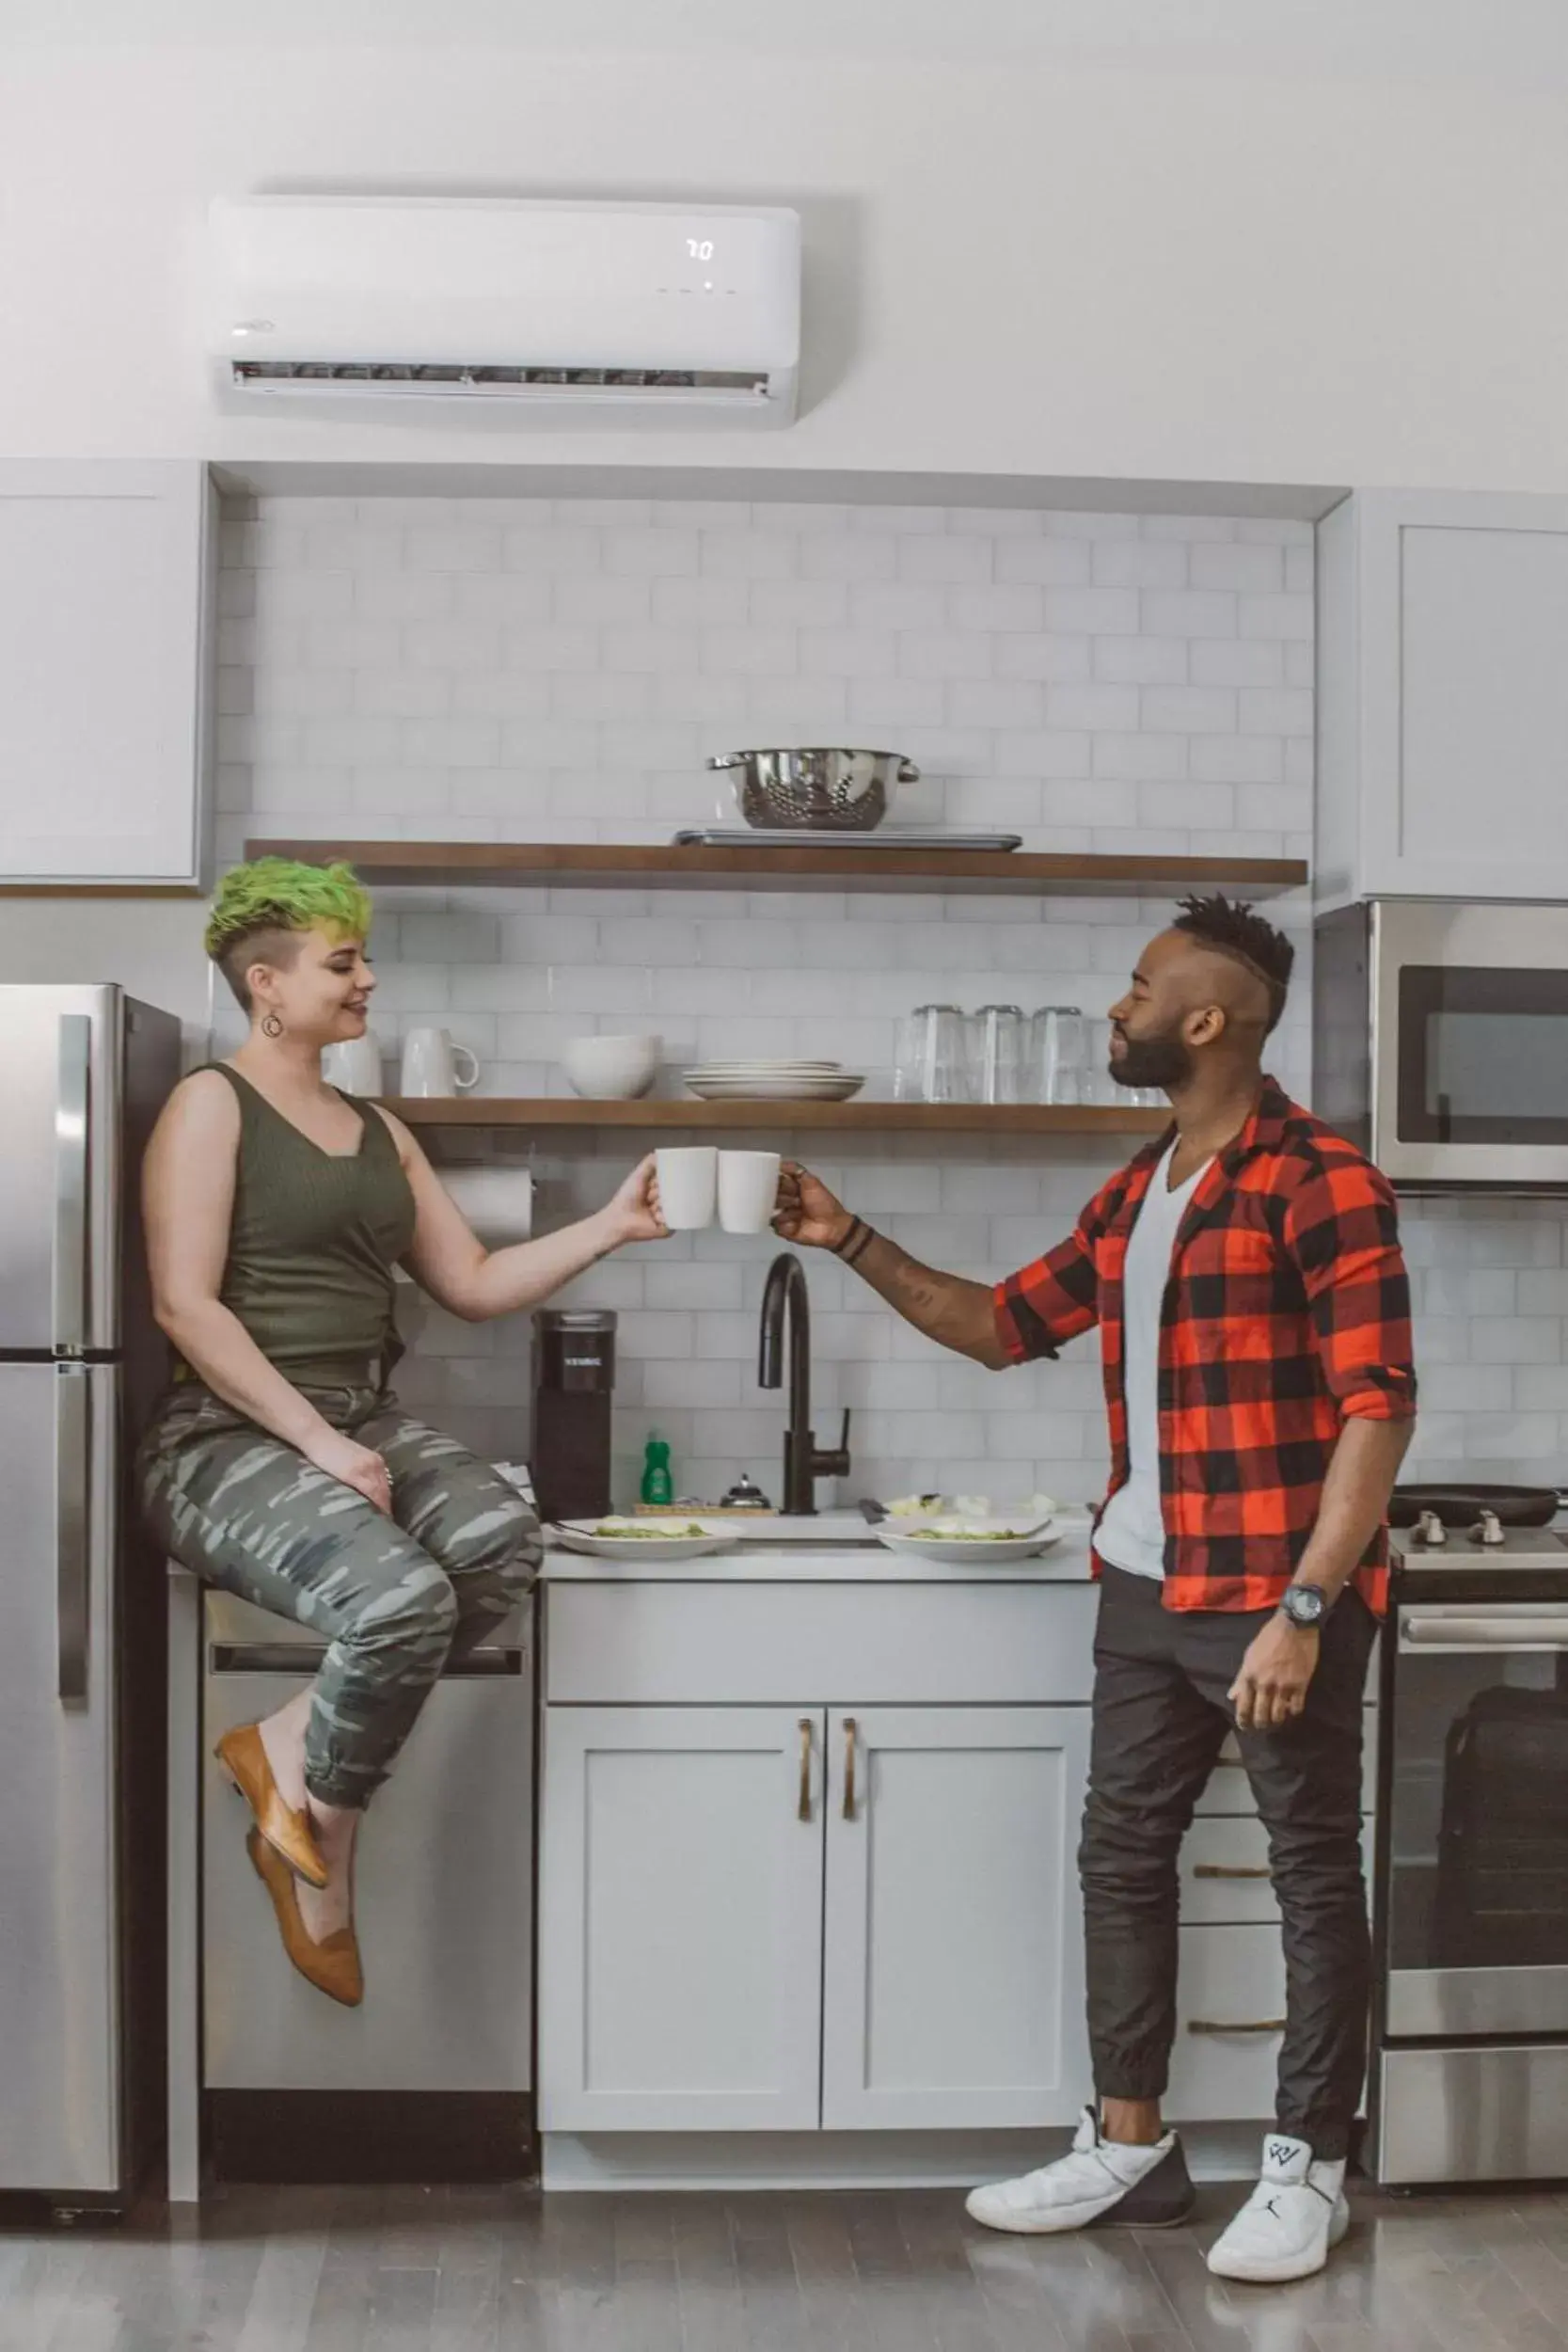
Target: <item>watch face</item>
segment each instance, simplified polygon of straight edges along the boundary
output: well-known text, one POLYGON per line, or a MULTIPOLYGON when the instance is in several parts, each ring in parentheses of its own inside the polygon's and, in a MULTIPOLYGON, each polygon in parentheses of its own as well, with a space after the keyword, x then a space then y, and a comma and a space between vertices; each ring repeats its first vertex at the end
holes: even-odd
POLYGON ((1315 1626, 1321 1622, 1325 1611, 1324 1596, 1319 1589, 1307 1586, 1292 1586, 1288 1589, 1284 1604, 1286 1613, 1297 1625, 1315 1626))

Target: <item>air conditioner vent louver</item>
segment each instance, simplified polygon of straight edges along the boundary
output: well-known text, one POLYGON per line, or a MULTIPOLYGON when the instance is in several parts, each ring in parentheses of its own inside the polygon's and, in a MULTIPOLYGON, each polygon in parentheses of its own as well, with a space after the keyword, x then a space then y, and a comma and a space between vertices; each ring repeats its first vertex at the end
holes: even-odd
POLYGON ((225 401, 341 405, 346 420, 354 405, 490 404, 499 411, 563 412, 610 422, 740 425, 782 425, 794 418, 800 352, 800 218, 787 209, 498 199, 304 196, 238 199, 214 207, 215 275, 211 347, 214 382, 225 401))
POLYGON ((289 387, 348 390, 372 384, 379 390, 459 396, 497 391, 511 393, 532 390, 566 394, 636 389, 652 394, 709 394, 731 398, 767 398, 769 389, 767 373, 747 371, 579 368, 382 362, 247 360, 230 363, 234 386, 257 391, 289 387))

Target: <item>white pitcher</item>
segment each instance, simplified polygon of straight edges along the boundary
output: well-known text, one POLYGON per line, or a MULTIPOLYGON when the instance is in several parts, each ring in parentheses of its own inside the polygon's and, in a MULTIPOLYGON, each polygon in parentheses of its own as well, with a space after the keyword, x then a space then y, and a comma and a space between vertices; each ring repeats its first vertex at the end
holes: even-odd
POLYGON ((424 1025, 408 1030, 403 1049, 401 1089, 405 1097, 442 1097, 467 1090, 478 1083, 479 1068, 476 1057, 467 1048, 454 1044, 446 1028, 424 1025), (467 1075, 460 1073, 459 1057, 469 1065, 467 1075))

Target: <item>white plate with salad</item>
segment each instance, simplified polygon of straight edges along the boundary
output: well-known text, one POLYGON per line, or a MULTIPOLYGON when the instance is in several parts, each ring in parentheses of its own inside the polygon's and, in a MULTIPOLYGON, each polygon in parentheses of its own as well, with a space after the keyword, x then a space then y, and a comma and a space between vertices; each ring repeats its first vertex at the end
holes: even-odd
POLYGON ((943 1564, 975 1566, 1017 1565, 1039 1555, 1061 1540, 1064 1532, 1051 1518, 1034 1521, 1022 1515, 1013 1519, 935 1518, 917 1525, 899 1528, 892 1519, 880 1523, 876 1532, 879 1542, 896 1555, 943 1564))
POLYGON ((562 1546, 573 1551, 612 1561, 659 1560, 675 1563, 709 1557, 733 1549, 737 1539, 733 1532, 717 1532, 695 1518, 626 1518, 610 1516, 595 1520, 558 1521, 554 1532, 562 1546))

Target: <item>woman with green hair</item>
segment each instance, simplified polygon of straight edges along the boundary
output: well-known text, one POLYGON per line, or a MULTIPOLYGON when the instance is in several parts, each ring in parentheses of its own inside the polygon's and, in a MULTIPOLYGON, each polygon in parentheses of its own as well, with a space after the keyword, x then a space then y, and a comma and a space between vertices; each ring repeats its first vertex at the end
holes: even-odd
POLYGON ((138 1453, 137 1478, 146 1514, 166 1549, 201 1578, 328 1636, 314 1683, 269 1718, 226 1735, 217 1755, 252 1811, 247 1851, 271 1897, 289 1959, 317 1988, 351 2007, 362 1998, 363 1977, 351 1910, 355 1831, 449 1656, 471 1648, 529 1588, 542 1551, 534 1516, 495 1470, 402 1409, 388 1382, 398 1355, 393 1282, 399 1263, 445 1309, 475 1322, 531 1308, 612 1249, 664 1236, 648 1159, 594 1216, 547 1237, 488 1252, 473 1234, 407 1128, 378 1104, 358 1103, 323 1081, 323 1049, 363 1034, 374 977, 366 954, 371 901, 350 868, 264 859, 228 873, 214 906, 205 944, 251 1024, 237 1052, 187 1076, 166 1105, 145 1157, 144 1207, 156 1316, 178 1354, 177 1375, 138 1453))

